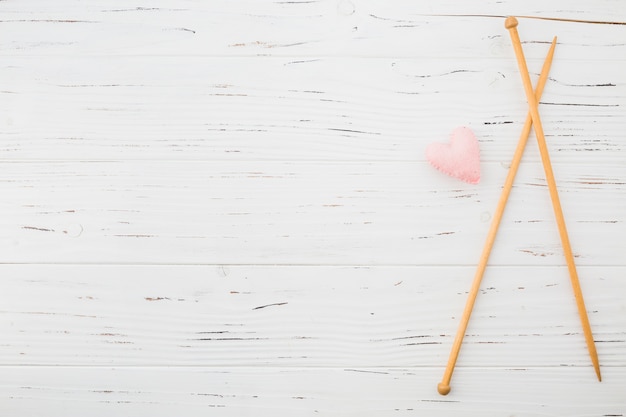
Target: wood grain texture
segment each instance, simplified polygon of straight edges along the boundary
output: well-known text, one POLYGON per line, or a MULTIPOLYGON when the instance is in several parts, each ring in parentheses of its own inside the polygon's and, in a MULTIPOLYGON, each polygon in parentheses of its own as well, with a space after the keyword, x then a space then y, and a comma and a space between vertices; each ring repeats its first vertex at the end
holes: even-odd
POLYGON ((571 42, 563 51, 600 60, 612 54, 623 57, 626 47, 622 41, 626 32, 626 11, 619 0, 600 1, 591 5, 582 0, 549 6, 540 1, 518 2, 514 1, 466 2, 460 7, 457 1, 436 4, 428 2, 395 2, 389 5, 370 0, 366 1, 348 0, 289 2, 265 0, 196 2, 182 1, 178 3, 146 1, 123 5, 113 1, 84 6, 79 0, 65 0, 45 6, 36 1, 23 7, 6 1, 0 6, 2 31, 20 36, 3 37, 0 47, 5 55, 139 55, 288 56, 306 57, 333 56, 362 56, 482 58, 509 54, 508 40, 502 30, 502 19, 510 14, 549 18, 596 21, 601 24, 522 19, 530 49, 540 49, 536 43, 549 43, 555 32, 571 42))
MULTIPOLYGON (((329 163, 253 162, 236 163, 206 162, 125 161, 121 162, 36 162, 0 164, 6 195, 3 202, 5 214, 0 223, 8 233, 2 241, 1 261, 12 263, 106 263, 315 264, 367 264, 475 264, 506 173, 506 166, 485 163, 481 186, 464 185, 437 172, 426 163, 410 162, 329 163), (391 242, 393 250, 385 250, 391 242)), ((626 233, 624 164, 555 165, 577 261, 581 264, 619 265, 623 247, 614 243, 626 233), (617 204, 598 204, 608 199, 617 204)), ((563 264, 564 260, 541 166, 527 163, 521 168, 492 259, 495 264, 563 264)))
POLYGON ((5 0, 0 2, 0 364, 3 376, 0 414, 66 416, 254 415, 615 416, 626 415, 626 297, 624 251, 626 203, 626 9, 619 0, 382 2, 368 0, 262 1, 38 1, 5 0), (539 107, 604 377, 598 384, 587 354, 535 139, 529 140, 477 302, 448 398, 435 393, 479 255, 528 108, 504 24, 506 15, 517 15, 532 82, 536 80, 551 39, 558 35, 555 60, 539 107), (452 129, 468 125, 480 140, 482 181, 471 186, 444 176, 428 165, 423 153, 429 142, 445 142, 452 129))
MULTIPOLYGON (((148 366, 331 366, 335 367, 418 366, 428 367, 445 362, 473 273, 473 267, 364 267, 158 266, 98 266, 8 265, 0 267, 4 289, 0 297, 3 341, 0 350, 0 364, 7 365, 103 365, 148 366)), ((593 377, 566 267, 488 267, 458 366, 490 367, 581 366, 593 377)), ((600 354, 606 367, 625 366, 626 331, 625 302, 621 288, 625 267, 581 267, 580 273, 600 354)))
MULTIPOLYGON (((249 70, 249 57, 141 57, 41 56, 11 59, 11 65, 0 67, 1 160, 205 160, 238 161, 261 160, 424 161, 424 149, 431 141, 446 141, 455 126, 466 125, 473 129, 480 143, 482 160, 509 164, 527 112, 523 91, 511 50, 505 58, 482 60, 431 59, 367 58, 324 58, 303 61, 292 57, 254 57, 254 71, 249 70)), ((567 56, 560 42, 540 109, 554 163, 626 162, 622 133, 626 128, 621 105, 626 89, 626 55, 608 56, 602 61, 567 56)), ((535 83, 549 44, 541 44, 537 60, 529 62, 535 83)), ((532 139, 524 161, 540 161, 532 139)))
POLYGON ((498 368, 458 369, 458 384, 454 387, 460 395, 443 398, 436 393, 430 381, 440 376, 441 368, 351 368, 339 369, 317 368, 254 368, 239 367, 201 368, 55 367, 11 367, 5 369, 3 410, 10 415, 32 415, 45 407, 47 416, 108 416, 112 414, 167 416, 178 414, 183 410, 192 415, 237 416, 261 413, 296 416, 386 416, 391 415, 412 416, 419 412, 441 417, 476 415, 496 417, 512 413, 534 417, 550 415, 610 416, 623 414, 625 403, 622 390, 610 382, 625 379, 624 368, 607 368, 603 384, 588 380, 580 368, 498 368), (487 389, 494 397, 485 399, 484 393, 487 389), (557 387, 548 392, 546 385, 557 387))

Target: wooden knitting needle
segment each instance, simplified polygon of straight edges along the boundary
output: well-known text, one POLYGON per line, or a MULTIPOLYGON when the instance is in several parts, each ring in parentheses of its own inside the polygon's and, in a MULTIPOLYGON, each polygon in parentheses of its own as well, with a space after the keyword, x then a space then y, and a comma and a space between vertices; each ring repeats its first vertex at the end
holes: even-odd
MULTIPOLYGON (((529 112, 520 136, 499 200, 476 271, 474 279, 454 342, 442 381, 438 386, 438 392, 442 395, 447 395, 450 391, 450 382, 473 307, 495 239, 512 187, 532 126, 532 118, 529 112)), ((556 37, 555 37, 544 63, 537 86, 535 94, 538 100, 540 99, 547 80, 553 57, 556 44, 556 37)))
POLYGON ((516 56, 519 69, 521 75, 538 144, 556 219, 574 293, 588 349, 598 380, 601 381, 601 376, 598 357, 578 277, 562 211, 543 130, 538 110, 538 101, 533 93, 531 83, 517 28, 518 22, 516 18, 511 16, 506 19, 505 26, 509 31, 516 56))

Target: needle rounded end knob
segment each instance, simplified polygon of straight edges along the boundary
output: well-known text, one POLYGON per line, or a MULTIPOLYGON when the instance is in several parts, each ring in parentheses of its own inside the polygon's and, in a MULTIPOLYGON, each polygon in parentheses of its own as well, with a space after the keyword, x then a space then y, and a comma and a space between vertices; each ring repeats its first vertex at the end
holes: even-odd
POLYGON ((437 389, 439 393, 440 394, 445 396, 446 395, 449 393, 451 389, 450 385, 446 384, 445 385, 442 381, 440 384, 439 382, 437 389))
POLYGON ((515 17, 511 16, 509 16, 505 21, 505 28, 508 29, 514 28, 518 26, 518 21, 515 17))

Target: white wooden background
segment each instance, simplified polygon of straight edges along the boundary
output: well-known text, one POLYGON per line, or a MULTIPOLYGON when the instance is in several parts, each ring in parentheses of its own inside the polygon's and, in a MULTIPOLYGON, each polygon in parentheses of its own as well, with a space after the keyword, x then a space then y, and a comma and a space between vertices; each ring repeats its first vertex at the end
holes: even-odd
POLYGON ((0 6, 0 409, 2 416, 306 416, 310 415, 365 416, 626 416, 626 3, 619 1, 427 1, 321 0, 37 1, 2 0, 0 6), (540 109, 605 380, 597 382, 586 350, 534 136, 524 156, 447 398, 436 393, 483 243, 527 110, 523 90, 503 17, 521 15, 519 29, 534 81, 554 34, 560 39, 540 109), (423 149, 463 124, 473 129, 481 144, 482 182, 472 186, 442 175, 427 164, 423 149))

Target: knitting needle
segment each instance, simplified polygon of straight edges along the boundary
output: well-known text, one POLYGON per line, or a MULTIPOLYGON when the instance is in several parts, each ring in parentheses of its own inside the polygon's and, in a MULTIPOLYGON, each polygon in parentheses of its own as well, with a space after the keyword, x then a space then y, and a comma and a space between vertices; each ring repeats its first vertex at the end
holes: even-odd
MULTIPOLYGON (((452 375, 473 307, 495 239, 512 187, 530 132, 532 123, 532 118, 529 112, 524 125, 501 193, 477 268, 474 279, 454 342, 442 381, 438 386, 438 392, 442 395, 447 395, 450 391, 450 383, 452 375)), ((535 94, 538 100, 540 99, 547 80, 553 57, 556 44, 556 36, 545 59, 537 85, 535 94)))
POLYGON ((529 107, 545 173, 562 244, 577 305, 588 349, 598 380, 601 381, 601 377, 598 357, 578 277, 571 248, 553 173, 543 130, 538 110, 538 101, 533 93, 531 83, 517 28, 518 22, 516 18, 511 16, 506 19, 505 26, 509 31, 515 52, 529 107))

